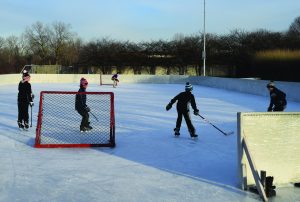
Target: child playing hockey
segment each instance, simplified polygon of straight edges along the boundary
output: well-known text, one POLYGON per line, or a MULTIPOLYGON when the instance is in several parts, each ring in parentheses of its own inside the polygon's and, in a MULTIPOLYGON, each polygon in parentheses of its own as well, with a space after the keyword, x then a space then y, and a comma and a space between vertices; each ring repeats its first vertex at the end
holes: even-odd
POLYGON ((268 83, 267 86, 268 89, 270 94, 270 103, 268 108, 267 111, 284 111, 286 107, 287 103, 286 98, 286 94, 277 88, 275 86, 274 82, 272 81, 268 83))
POLYGON ((90 112, 90 108, 86 105, 86 94, 83 93, 86 92, 86 89, 88 85, 88 81, 84 78, 81 78, 80 83, 80 89, 77 91, 79 92, 76 96, 75 104, 75 108, 77 111, 82 117, 82 119, 80 127, 80 131, 83 132, 91 130, 92 128, 90 125, 88 112, 90 112))
POLYGON ((177 101, 177 111, 178 115, 176 124, 176 128, 174 129, 175 133, 175 136, 179 136, 181 134, 179 133, 182 121, 182 116, 184 116, 191 137, 194 138, 199 136, 195 134, 195 129, 191 121, 189 111, 189 105, 191 104, 192 107, 194 111, 194 114, 197 115, 199 114, 199 110, 197 108, 194 96, 191 92, 193 89, 192 85, 188 82, 187 81, 185 88, 185 92, 182 92, 175 96, 166 107, 167 111, 171 109, 173 104, 177 101))
POLYGON ((28 110, 29 104, 32 108, 33 104, 33 96, 32 92, 31 85, 29 82, 30 80, 30 76, 27 71, 22 75, 22 79, 19 83, 18 88, 18 126, 20 129, 25 129, 26 131, 29 127, 29 122, 28 124, 29 119, 28 110), (24 126, 23 124, 24 122, 24 126))
POLYGON ((113 75, 111 79, 113 82, 113 86, 114 88, 118 85, 119 79, 118 80, 119 72, 117 72, 117 73, 113 75))

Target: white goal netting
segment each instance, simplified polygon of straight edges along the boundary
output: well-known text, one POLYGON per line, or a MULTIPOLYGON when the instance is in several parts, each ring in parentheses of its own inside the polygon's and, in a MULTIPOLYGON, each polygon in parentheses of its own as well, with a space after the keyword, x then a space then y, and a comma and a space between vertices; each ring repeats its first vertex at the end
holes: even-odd
POLYGON ((240 180, 241 184, 245 177, 248 185, 254 184, 254 180, 247 160, 243 151, 241 142, 244 136, 246 136, 249 149, 257 168, 259 174, 261 170, 267 171, 267 176, 274 176, 274 184, 285 184, 289 183, 300 182, 300 112, 269 112, 265 113, 259 112, 254 112, 252 113, 238 113, 238 159, 240 180))
POLYGON ((79 113, 75 109, 75 97, 78 92, 66 92, 42 91, 40 97, 40 101, 36 139, 36 147, 72 147, 95 146, 114 146, 115 142, 114 135, 114 104, 113 93, 105 92, 86 92, 86 104, 91 110, 89 114, 90 125, 94 128, 87 132, 80 132, 80 126, 82 118, 79 113))

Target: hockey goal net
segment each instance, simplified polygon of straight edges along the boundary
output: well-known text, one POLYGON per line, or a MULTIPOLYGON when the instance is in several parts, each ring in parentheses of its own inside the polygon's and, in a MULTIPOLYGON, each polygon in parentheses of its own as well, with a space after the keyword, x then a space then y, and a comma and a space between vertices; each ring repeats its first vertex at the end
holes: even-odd
POLYGON ((274 184, 283 186, 287 184, 300 182, 300 112, 250 112, 248 113, 238 113, 238 135, 237 139, 238 143, 238 158, 239 182, 241 188, 246 189, 250 185, 255 185, 255 180, 253 175, 260 173, 261 170, 266 171, 266 174, 274 177, 274 184), (252 159, 246 158, 245 151, 245 146, 247 151, 251 153, 252 159), (255 163, 257 170, 253 171, 248 162, 255 163), (247 145, 245 145, 245 139, 246 139, 247 145))
POLYGON ((100 85, 111 85, 112 86, 113 85, 112 76, 113 75, 103 75, 101 72, 100 75, 100 85))
POLYGON ((50 91, 42 91, 40 94, 40 98, 39 109, 36 133, 35 147, 39 148, 60 147, 87 147, 106 146, 115 147, 115 129, 114 106, 114 94, 111 92, 72 92, 50 91), (92 130, 85 132, 80 132, 80 126, 82 118, 80 114, 75 109, 75 100, 76 94, 86 94, 86 105, 90 108, 89 119, 92 130))

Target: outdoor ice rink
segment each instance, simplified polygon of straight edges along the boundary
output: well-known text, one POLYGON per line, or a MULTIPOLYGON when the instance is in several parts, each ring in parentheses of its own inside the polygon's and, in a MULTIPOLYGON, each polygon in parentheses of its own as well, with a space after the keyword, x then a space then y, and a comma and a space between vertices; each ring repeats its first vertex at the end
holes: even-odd
MULTIPOLYGON (((120 84, 116 89, 108 85, 100 86, 92 83, 86 91, 96 91, 115 92, 116 148, 86 148, 40 149, 34 148, 35 130, 37 120, 39 93, 46 90, 65 91, 77 91, 79 87, 77 83, 63 84, 48 84, 32 83, 32 88, 35 95, 35 105, 33 109, 33 126, 28 132, 20 131, 17 127, 17 82, 16 85, 0 85, 0 202, 28 201, 33 202, 38 201, 45 202, 49 201, 112 202, 126 201, 131 202, 181 202, 218 201, 222 202, 245 201, 260 201, 258 196, 238 189, 237 160, 237 141, 236 137, 237 117, 237 112, 266 112, 269 102, 269 98, 260 96, 195 85, 193 91, 200 114, 225 131, 234 131, 233 135, 225 136, 200 118, 192 115, 192 120, 199 137, 197 141, 191 140, 186 126, 183 119, 180 138, 174 138, 173 133, 177 116, 175 104, 170 111, 166 111, 165 107, 173 97, 184 90, 184 84, 120 84)), ((300 190, 292 187, 277 188, 277 196, 270 201, 300 201, 300 190)), ((287 112, 300 111, 300 103, 288 101, 287 112)))

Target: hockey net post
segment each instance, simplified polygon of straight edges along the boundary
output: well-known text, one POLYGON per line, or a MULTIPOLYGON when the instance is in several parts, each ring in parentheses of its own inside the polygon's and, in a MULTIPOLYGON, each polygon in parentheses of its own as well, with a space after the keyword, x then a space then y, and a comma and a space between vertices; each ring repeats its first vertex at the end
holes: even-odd
POLYGON ((115 125, 114 102, 114 94, 111 92, 77 92, 55 91, 42 91, 40 94, 39 110, 37 123, 35 145, 36 148, 46 148, 69 147, 100 147, 104 146, 111 147, 115 147, 115 125), (76 94, 86 94, 87 98, 86 104, 88 105, 95 117, 89 116, 90 125, 94 128, 87 132, 80 132, 80 126, 82 117, 79 114, 75 109, 75 100, 76 94))
POLYGON ((243 151, 245 152, 249 165, 250 166, 252 175, 255 181, 255 184, 257 188, 259 194, 263 201, 268 201, 268 199, 263 185, 261 181, 261 179, 258 173, 257 167, 256 167, 254 159, 251 154, 250 149, 249 151, 247 140, 245 136, 244 135, 242 142, 243 151))
POLYGON ((248 112, 244 113, 240 112, 237 115, 237 129, 238 133, 237 137, 238 151, 238 166, 239 184, 240 188, 246 190, 251 186, 255 184, 259 190, 260 186, 257 182, 259 180, 258 170, 265 170, 269 175, 274 176, 274 183, 277 185, 284 186, 291 183, 300 182, 300 159, 299 155, 300 151, 300 112, 248 112))
POLYGON ((25 72, 23 71, 30 72, 31 70, 33 65, 24 65, 20 73, 21 73, 21 74, 25 72))
POLYGON ((110 75, 103 75, 101 71, 99 77, 100 75, 100 86, 103 85, 111 85, 112 86, 113 85, 113 81, 111 79, 112 76, 110 75))

